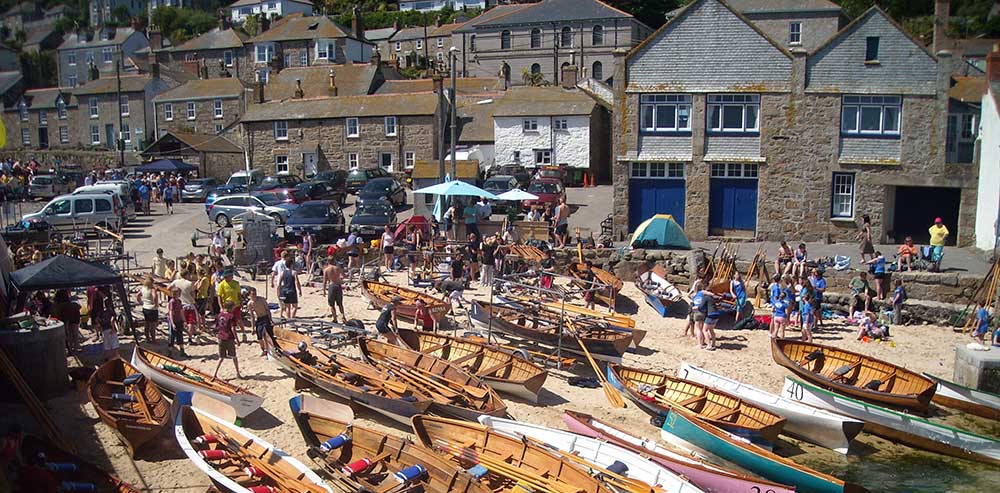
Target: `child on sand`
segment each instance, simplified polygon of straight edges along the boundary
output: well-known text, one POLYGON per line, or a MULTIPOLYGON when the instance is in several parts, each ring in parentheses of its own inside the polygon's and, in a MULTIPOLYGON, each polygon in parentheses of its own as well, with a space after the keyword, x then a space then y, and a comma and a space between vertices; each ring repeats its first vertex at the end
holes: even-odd
POLYGON ((807 342, 812 342, 812 330, 816 322, 816 319, 811 295, 807 293, 803 295, 800 305, 800 314, 802 326, 801 327, 802 341, 807 342))
POLYGON ((178 345, 181 356, 187 356, 184 349, 184 323, 183 304, 180 299, 181 289, 173 286, 170 290, 170 297, 167 304, 168 312, 168 356, 172 356, 174 345, 178 345))
POLYGON ((979 301, 977 304, 977 311, 976 313, 977 325, 976 329, 972 335, 973 338, 982 345, 986 345, 985 336, 989 328, 990 319, 991 317, 988 309, 984 305, 983 301, 979 301))
POLYGON ((779 290, 776 299, 772 299, 773 312, 772 319, 772 323, 770 335, 771 338, 785 338, 785 330, 788 324, 788 310, 789 304, 786 299, 784 291, 779 290))
POLYGON ((237 335, 235 330, 236 304, 230 301, 225 303, 223 310, 219 314, 216 321, 217 335, 219 343, 219 354, 220 358, 212 378, 217 377, 218 372, 224 360, 228 357, 232 357, 238 380, 243 378, 240 374, 236 349, 237 335))

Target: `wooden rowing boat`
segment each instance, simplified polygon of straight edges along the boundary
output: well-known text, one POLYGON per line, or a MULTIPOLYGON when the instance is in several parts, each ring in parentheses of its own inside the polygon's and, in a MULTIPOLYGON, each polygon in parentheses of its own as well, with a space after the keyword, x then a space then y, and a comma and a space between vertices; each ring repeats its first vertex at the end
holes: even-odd
POLYGON ((79 489, 60 488, 60 491, 92 491, 100 493, 141 493, 137 487, 122 480, 117 476, 106 471, 74 454, 67 452, 48 441, 32 435, 28 435, 23 438, 21 445, 20 452, 22 458, 36 457, 39 453, 44 454, 46 467, 53 475, 59 484, 72 484, 79 489))
POLYGON ((596 285, 585 281, 585 275, 586 265, 583 263, 572 263, 567 267, 569 275, 575 279, 572 283, 585 290, 599 288, 601 288, 593 292, 595 300, 609 307, 613 307, 615 303, 615 299, 623 286, 623 281, 612 273, 597 267, 591 267, 596 285))
POLYGON ((497 346, 477 338, 462 338, 404 329, 399 331, 400 338, 409 348, 447 361, 480 378, 494 389, 537 404, 539 393, 548 375, 547 370, 513 352, 503 350, 497 346))
POLYGON ((707 422, 731 432, 754 440, 775 441, 785 423, 784 419, 733 395, 701 384, 660 373, 613 364, 607 367, 608 381, 642 408, 655 415, 666 416, 671 408, 681 407, 707 422))
POLYGON ((805 404, 845 414, 866 421, 865 431, 908 446, 946 455, 1000 466, 1000 441, 995 439, 933 422, 923 418, 845 396, 786 376, 782 393, 805 404))
POLYGON ((782 432, 847 455, 852 440, 864 429, 864 422, 847 416, 803 404, 783 395, 776 395, 729 378, 708 371, 702 368, 683 362, 678 371, 679 377, 727 392, 781 417, 787 420, 782 432))
MULTIPOLYGON (((561 343, 564 350, 579 354, 583 354, 573 337, 565 332, 566 322, 543 311, 531 312, 480 301, 472 301, 470 315, 473 324, 485 331, 493 330, 514 335, 555 347, 561 343)), ((619 362, 633 340, 632 335, 627 332, 593 326, 580 326, 576 331, 594 358, 606 361, 619 362)))
POLYGON ((411 416, 426 412, 432 404, 432 397, 385 372, 364 362, 345 357, 340 357, 314 346, 308 336, 280 328, 274 328, 276 345, 271 350, 272 356, 285 371, 299 379, 299 386, 304 382, 320 388, 334 395, 384 415, 401 423, 408 424, 411 416), (299 350, 299 343, 304 343, 308 355, 299 350))
POLYGON ((911 410, 926 414, 935 392, 935 383, 928 378, 899 366, 864 355, 828 346, 788 339, 772 339, 772 358, 779 364, 805 380, 846 395, 882 404, 911 410))
POLYGON ((251 487, 268 486, 279 492, 322 493, 333 493, 332 489, 315 473, 296 459, 244 429, 190 405, 191 392, 181 392, 177 394, 178 407, 174 427, 176 441, 192 463, 210 478, 215 487, 224 492, 239 493, 257 493, 251 487))
POLYGON ((638 348, 648 331, 635 327, 635 321, 626 315, 619 315, 588 309, 571 303, 553 302, 542 299, 533 299, 520 296, 512 296, 506 295, 496 296, 499 305, 506 305, 511 308, 528 311, 533 313, 538 312, 554 320, 562 319, 573 322, 576 327, 584 327, 601 328, 629 333, 632 337, 631 346, 638 348))
POLYGON ((665 418, 661 431, 661 438, 671 443, 700 450, 735 464, 772 481, 794 486, 797 493, 859 493, 869 491, 860 486, 849 483, 799 464, 789 459, 777 455, 701 420, 684 410, 672 409, 665 418))
POLYGON ((136 346, 131 359, 131 364, 155 383, 161 390, 171 395, 184 391, 199 392, 229 405, 236 411, 238 418, 244 418, 261 406, 263 398, 254 394, 250 390, 211 376, 183 363, 173 360, 155 352, 136 346))
MULTIPOLYGON (((629 480, 642 482, 647 490, 657 489, 666 493, 698 493, 702 490, 660 464, 652 461, 633 451, 608 442, 534 424, 487 416, 480 416, 479 422, 490 429, 518 439, 525 438, 539 442, 558 451, 565 457, 577 462, 577 458, 582 460, 580 464, 591 469, 610 469, 616 461, 627 467, 621 475, 629 480), (588 467, 588 462, 598 467, 588 467)), ((613 483, 624 482, 609 475, 606 479, 613 483)))
POLYGON ((95 370, 87 384, 88 397, 103 422, 110 427, 128 448, 130 456, 134 457, 142 446, 154 439, 168 423, 170 417, 168 404, 153 382, 124 360, 117 358, 108 361, 95 370))
POLYGON ((474 420, 481 414, 503 416, 507 411, 506 405, 491 387, 478 378, 467 373, 458 366, 447 361, 433 356, 368 338, 359 338, 358 345, 366 359, 397 379, 405 382, 434 399, 432 408, 441 413, 465 419, 474 420))
POLYGON ((424 493, 491 493, 458 465, 407 438, 381 432, 352 423, 353 414, 349 407, 302 394, 291 397, 289 404, 294 418, 303 437, 310 448, 309 454, 339 485, 348 487, 352 491, 397 491, 401 488, 415 488, 424 493), (371 459, 386 456, 359 474, 352 477, 347 477, 341 470, 347 465, 358 460, 371 459), (426 471, 404 482, 394 476, 405 469, 414 466, 420 466, 426 471), (341 441, 334 437, 347 436, 349 441, 338 447, 331 446, 341 441))
POLYGON ((1000 420, 1000 395, 966 387, 923 372, 924 376, 934 381, 937 385, 935 394, 933 398, 933 402, 940 405, 990 419, 1000 420))
POLYGON ((655 264, 651 267, 644 263, 640 265, 637 271, 635 285, 643 294, 648 305, 652 307, 661 317, 666 317, 672 305, 681 300, 681 291, 666 279, 667 275, 665 270, 660 264, 655 264))
POLYGON ((629 329, 633 329, 637 326, 635 320, 630 316, 618 313, 610 313, 606 311, 594 310, 583 307, 576 304, 548 301, 543 298, 532 297, 511 293, 506 293, 497 296, 515 303, 520 304, 528 303, 539 306, 547 311, 557 313, 566 313, 585 317, 606 322, 614 326, 629 329))
POLYGON ((666 467, 687 478, 698 487, 706 491, 717 492, 739 491, 754 492, 794 493, 794 487, 771 482, 720 467, 704 459, 691 449, 671 448, 652 439, 638 437, 599 420, 587 414, 566 410, 563 415, 563 420, 569 430, 577 434, 600 439, 630 450, 666 467))
POLYGON ((424 301, 433 319, 439 322, 444 319, 450 309, 448 304, 433 296, 403 287, 371 280, 362 280, 361 290, 362 296, 375 306, 380 309, 397 297, 402 298, 401 302, 396 303, 395 310, 397 317, 404 320, 413 321, 416 308, 415 302, 419 299, 424 301))
POLYGON ((412 422, 414 433, 421 444, 459 464, 464 470, 479 465, 484 467, 486 472, 482 479, 484 485, 495 493, 534 491, 540 493, 613 493, 600 479, 591 476, 568 460, 559 457, 552 452, 533 442, 516 439, 494 431, 477 423, 420 415, 414 417, 412 422))

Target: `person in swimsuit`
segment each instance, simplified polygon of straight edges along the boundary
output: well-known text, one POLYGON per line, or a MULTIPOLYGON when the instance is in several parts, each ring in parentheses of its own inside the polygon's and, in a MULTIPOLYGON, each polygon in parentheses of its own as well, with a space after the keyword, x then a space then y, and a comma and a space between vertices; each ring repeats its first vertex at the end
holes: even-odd
POLYGON ((273 323, 270 310, 266 299, 258 295, 255 287, 250 287, 248 291, 249 295, 249 301, 248 305, 251 322, 254 327, 261 349, 261 356, 266 357, 271 346, 271 342, 274 336, 273 331, 273 323))
POLYGON ((337 308, 339 307, 344 323, 347 323, 346 313, 343 304, 343 294, 344 288, 343 284, 344 276, 344 272, 342 268, 336 264, 332 257, 327 259, 327 265, 323 271, 323 288, 327 293, 327 301, 333 317, 333 321, 337 323, 337 308))

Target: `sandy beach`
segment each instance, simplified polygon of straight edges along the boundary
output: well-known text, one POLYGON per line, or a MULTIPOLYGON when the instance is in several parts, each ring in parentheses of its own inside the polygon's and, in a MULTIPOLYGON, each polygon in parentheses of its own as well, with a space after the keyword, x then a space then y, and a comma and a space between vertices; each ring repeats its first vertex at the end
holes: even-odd
MULTIPOLYGON (((698 349, 692 339, 678 337, 683 331, 684 319, 662 318, 643 302, 641 293, 628 281, 621 294, 634 302, 637 326, 649 331, 639 352, 626 354, 624 364, 673 373, 682 360, 771 391, 779 391, 786 371, 771 360, 767 330, 727 330, 718 332, 719 350, 712 352, 698 349)), ((123 478, 149 492, 204 492, 211 484, 181 453, 170 429, 161 434, 159 443, 144 450, 136 460, 129 459, 124 446, 97 417, 85 394, 74 391, 48 403, 57 423, 78 445, 83 455, 116 471, 123 478)), ((817 342, 847 348, 900 364, 916 371, 924 371, 950 378, 952 374, 954 345, 968 342, 968 338, 948 328, 929 326, 893 327, 893 343, 861 343, 855 340, 855 329, 834 321, 816 333, 817 342)), ((258 343, 247 343, 237 347, 244 379, 237 381, 265 398, 264 407, 246 418, 243 424, 255 434, 307 462, 306 447, 291 417, 287 400, 294 394, 293 379, 280 372, 276 363, 261 357, 258 343)), ((647 437, 658 437, 658 431, 649 424, 649 417, 630 403, 626 409, 615 409, 608 405, 601 389, 584 389, 567 385, 566 378, 575 374, 593 375, 583 360, 572 372, 552 370, 537 405, 504 396, 515 419, 562 428, 560 416, 565 408, 589 413, 647 437)), ((777 450, 801 462, 866 485, 866 477, 852 477, 856 457, 847 457, 784 437, 777 450)), ((861 435, 858 448, 865 460, 888 460, 906 453, 938 462, 957 463, 956 467, 985 473, 1000 481, 995 470, 898 446, 869 435, 861 435)), ((328 308, 318 286, 304 285, 299 317, 330 320, 328 308)), ((189 358, 183 361, 211 374, 217 362, 217 345, 205 338, 202 343, 186 347, 189 358)), ((349 290, 345 302, 348 317, 362 319, 371 332, 378 312, 369 308, 357 290, 349 290)), ((401 435, 411 434, 387 419, 367 411, 357 411, 357 422, 401 435)), ((949 421, 976 431, 999 434, 996 426, 964 416, 949 417, 949 421)), ((466 290, 466 298, 489 298, 488 289, 466 290)), ((219 376, 235 378, 235 372, 231 361, 224 362, 219 376)), ((406 284, 405 273, 392 273, 387 276, 393 283, 406 284)), ((165 353, 165 332, 159 343, 149 348, 165 353)), ((123 357, 129 358, 131 344, 123 344, 123 357)), ((22 407, 6 405, 10 412, 23 413, 22 407)), ((255 285, 263 292, 266 282, 240 282, 255 285)), ((87 360, 96 357, 96 346, 91 346, 87 360)), ((317 390, 318 396, 335 401, 333 396, 317 390)), ((349 347, 344 351, 355 355, 357 348, 349 347)), ((455 320, 467 320, 461 310, 455 320)), ((270 301, 274 301, 274 289, 269 289, 270 301)), ((72 357, 70 367, 81 364, 72 357)))

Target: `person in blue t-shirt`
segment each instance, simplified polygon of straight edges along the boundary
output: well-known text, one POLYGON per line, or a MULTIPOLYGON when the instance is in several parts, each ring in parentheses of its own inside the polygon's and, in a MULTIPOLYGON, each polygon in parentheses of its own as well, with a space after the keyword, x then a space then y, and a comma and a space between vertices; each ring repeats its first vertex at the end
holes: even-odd
POLYGON ((785 338, 785 330, 788 324, 788 311, 789 305, 784 292, 779 291, 778 298, 772 301, 773 310, 772 319, 772 328, 770 334, 771 338, 785 338))
POLYGON ((812 305, 815 317, 816 324, 822 326, 823 319, 822 314, 822 304, 825 290, 827 287, 827 283, 822 272, 814 268, 810 277, 809 280, 812 285, 814 292, 812 300, 812 305))
POLYGON ((736 309, 736 315, 738 321, 744 305, 746 301, 747 296, 745 284, 742 279, 741 274, 737 271, 736 271, 730 284, 730 294, 735 301, 736 309))
POLYGON ((989 310, 985 307, 983 302, 979 301, 977 304, 977 310, 976 315, 977 325, 972 337, 978 341, 981 344, 985 345, 985 335, 989 329, 990 317, 989 310))
POLYGON ((802 321, 801 333, 803 342, 812 342, 812 330, 816 323, 816 318, 815 314, 814 301, 811 296, 812 295, 806 294, 800 306, 800 314, 802 321))
POLYGON ((151 190, 147 184, 143 181, 138 190, 139 193, 143 211, 146 216, 150 214, 150 198, 151 190))
POLYGON ((886 290, 884 285, 886 274, 886 260, 880 251, 876 251, 873 258, 866 263, 872 265, 871 269, 876 283, 876 297, 879 299, 885 299, 886 290))

